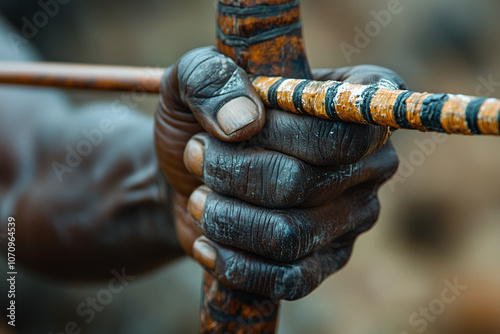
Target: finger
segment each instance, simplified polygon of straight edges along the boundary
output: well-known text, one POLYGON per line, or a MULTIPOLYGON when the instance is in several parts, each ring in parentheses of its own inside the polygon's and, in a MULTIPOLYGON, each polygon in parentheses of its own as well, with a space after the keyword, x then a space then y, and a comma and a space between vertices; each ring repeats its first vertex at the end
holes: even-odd
POLYGON ((361 66, 347 67, 332 70, 330 69, 316 69, 312 71, 315 80, 324 80, 345 81, 353 84, 376 85, 386 85, 386 88, 399 89, 407 89, 406 83, 404 81, 397 73, 387 68, 373 65, 359 65, 361 66))
POLYGON ((326 278, 343 267, 349 259, 352 249, 352 242, 346 243, 339 243, 333 242, 321 249, 308 256, 290 264, 283 264, 268 260, 261 257, 213 242, 204 237, 200 237, 193 245, 193 252, 194 258, 222 283, 228 287, 262 295, 275 299, 295 300, 303 297, 311 292, 326 278))
POLYGON ((397 167, 397 157, 390 145, 360 162, 352 165, 317 167, 298 159, 279 152, 246 145, 222 142, 206 134, 198 134, 191 139, 187 145, 184 156, 184 162, 188 170, 199 176, 204 183, 219 193, 237 198, 256 205, 272 208, 307 207, 319 205, 338 196, 348 189, 363 183, 370 183, 378 185, 387 180, 395 171, 397 167), (262 180, 258 182, 249 182, 249 180, 262 180))
MULTIPOLYGON (((269 110, 267 114, 267 122, 265 127, 256 137, 252 138, 251 142, 264 147, 282 152, 316 165, 341 164, 351 164, 361 160, 379 149, 386 141, 388 137, 387 127, 340 122, 333 122, 301 115, 293 115, 275 110, 269 110)), ((350 67, 333 70, 322 69, 313 71, 315 80, 328 80, 345 81, 357 84, 374 84, 384 88, 401 89, 406 88, 404 81, 394 72, 385 68, 375 66, 363 65, 365 66, 350 67)))
POLYGON ((215 137, 225 141, 240 141, 248 139, 257 133, 265 123, 264 107, 258 94, 253 87, 244 70, 239 67, 229 58, 219 53, 214 47, 197 49, 188 53, 178 62, 177 69, 180 97, 183 102, 194 114, 199 123, 203 126, 205 130, 215 137))
POLYGON ((160 99, 155 116, 155 147, 161 169, 176 192, 187 199, 191 192, 201 183, 185 169, 182 159, 185 145, 193 135, 203 131, 203 127, 213 135, 223 140, 243 140, 258 132, 265 122, 264 116, 264 109, 260 99, 248 80, 245 73, 234 64, 229 58, 225 57, 212 48, 201 48, 186 54, 177 64, 166 69, 162 82, 160 92, 160 99), (250 122, 245 126, 245 119, 250 122))
POLYGON ((361 226, 373 225, 378 218, 379 204, 374 189, 358 189, 327 204, 317 208, 280 210, 268 209, 252 205, 242 201, 215 193, 206 186, 202 186, 195 191, 189 201, 188 210, 193 218, 199 225, 204 235, 210 239, 224 245, 231 246, 281 262, 287 262, 294 261, 322 247, 337 238, 356 230, 361 226))
POLYGON ((376 151, 384 142, 387 136, 387 127, 341 122, 336 122, 315 117, 293 114, 277 110, 267 110, 267 123, 258 135, 251 139, 250 143, 291 155, 309 163, 320 166, 329 165, 346 165, 356 163, 376 151))

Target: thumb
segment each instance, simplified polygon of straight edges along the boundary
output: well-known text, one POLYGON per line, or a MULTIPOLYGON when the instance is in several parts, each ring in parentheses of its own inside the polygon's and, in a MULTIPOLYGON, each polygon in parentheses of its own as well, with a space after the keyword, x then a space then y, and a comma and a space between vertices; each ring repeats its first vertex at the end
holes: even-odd
POLYGON ((265 124, 265 110, 261 100, 243 69, 239 67, 229 58, 221 54, 213 47, 194 49, 181 58, 177 65, 177 77, 180 97, 182 101, 193 113, 195 117, 205 130, 215 137, 225 141, 241 141, 246 140, 257 134, 265 124))

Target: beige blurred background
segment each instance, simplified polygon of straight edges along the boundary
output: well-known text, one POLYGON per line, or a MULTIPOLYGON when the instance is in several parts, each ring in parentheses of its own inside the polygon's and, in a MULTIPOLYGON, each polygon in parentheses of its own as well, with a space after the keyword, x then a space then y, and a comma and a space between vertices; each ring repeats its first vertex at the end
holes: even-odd
MULTIPOLYGON (((409 323, 410 315, 440 299, 447 279, 468 287, 431 322, 423 332, 429 334, 500 334, 500 142, 498 138, 474 138, 455 136, 437 136, 411 131, 399 131, 392 138, 402 162, 397 178, 384 187, 381 193, 382 212, 378 224, 358 240, 350 263, 341 271, 330 278, 309 296, 296 302, 282 304, 279 333, 346 333, 350 334, 417 333, 422 327, 409 323)), ((402 12, 391 16, 390 22, 348 61, 341 52, 340 43, 354 44, 356 26, 365 31, 366 24, 375 20, 371 12, 388 9, 389 0, 341 1, 303 0, 302 4, 305 35, 311 67, 338 67, 368 63, 390 67, 401 75, 412 90, 487 95, 500 98, 500 2, 495 0, 470 1, 462 0, 401 0, 402 12)), ((47 60, 158 66, 168 66, 190 49, 214 44, 215 0, 194 1, 150 0, 136 1, 72 0, 59 11, 31 42, 47 60)), ((138 278, 99 313, 91 324, 82 324, 83 333, 195 333, 197 329, 201 271, 191 260, 185 259, 158 271, 138 278)), ((89 297, 95 296, 101 286, 84 287, 64 285, 23 274, 18 277, 18 301, 24 305, 18 315, 17 333, 60 333, 69 320, 82 321, 75 311, 77 305, 89 297)), ((9 13, 12 24, 19 24, 21 16, 28 16, 40 9, 35 1, 8 0, 0 3, 0 11, 9 13)), ((70 94, 77 104, 96 99, 111 101, 119 97, 114 93, 99 94, 78 92, 70 94)), ((153 96, 139 106, 142 111, 152 115, 156 101, 153 96)))

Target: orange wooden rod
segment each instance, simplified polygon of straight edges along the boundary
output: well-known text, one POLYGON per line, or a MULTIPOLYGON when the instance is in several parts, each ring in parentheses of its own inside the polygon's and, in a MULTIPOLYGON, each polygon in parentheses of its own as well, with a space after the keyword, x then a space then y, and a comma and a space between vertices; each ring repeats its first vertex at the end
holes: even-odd
MULTIPOLYGON (((307 114, 331 120, 370 124, 410 129, 471 135, 500 135, 500 100, 492 98, 481 98, 463 95, 422 93, 393 89, 383 86, 370 86, 328 81, 321 82, 302 79, 290 79, 258 76, 253 79, 253 84, 267 107, 272 107, 291 112, 307 114)), ((0 83, 114 91, 142 91, 150 93, 158 93, 164 69, 118 66, 48 63, 10 62, 0 62, 0 83)))
POLYGON ((321 82, 308 80, 262 77, 256 77, 253 81, 253 85, 259 93, 266 106, 297 113, 301 113, 332 120, 386 126, 398 128, 469 135, 500 135, 500 100, 493 98, 484 98, 462 95, 421 93, 404 90, 393 89, 393 84, 384 80, 377 85, 361 85, 332 81, 325 81, 321 82))
POLYGON ((9 84, 27 85, 68 88, 98 90, 119 91, 131 91, 138 90, 150 93, 159 93, 160 82, 165 69, 161 68, 136 67, 103 65, 72 64, 41 62, 0 62, 0 83, 9 84))

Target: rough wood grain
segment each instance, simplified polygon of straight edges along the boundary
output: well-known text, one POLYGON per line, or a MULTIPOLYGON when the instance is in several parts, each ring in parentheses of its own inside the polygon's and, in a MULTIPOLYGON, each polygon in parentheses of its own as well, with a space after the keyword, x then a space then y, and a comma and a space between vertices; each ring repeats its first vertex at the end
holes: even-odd
MULTIPOLYGON (((233 59, 251 75, 268 75, 307 79, 311 78, 310 70, 307 62, 301 28, 299 0, 219 0, 217 16, 217 46, 221 52, 233 59)), ((226 288, 208 273, 205 273, 203 288, 204 297, 202 301, 201 310, 200 333, 275 333, 278 319, 279 302, 259 296, 226 288)))

